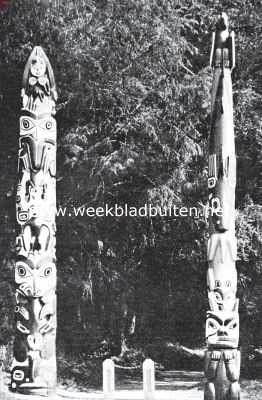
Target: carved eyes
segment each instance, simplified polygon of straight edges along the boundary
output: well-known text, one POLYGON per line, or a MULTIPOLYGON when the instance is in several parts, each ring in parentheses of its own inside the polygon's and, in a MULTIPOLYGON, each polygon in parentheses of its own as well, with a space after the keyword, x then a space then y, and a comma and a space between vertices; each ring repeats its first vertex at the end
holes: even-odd
POLYGON ((32 276, 32 275, 26 268, 22 266, 18 266, 17 269, 18 276, 21 278, 27 278, 32 276))
POLYGON ((32 274, 29 270, 27 265, 21 262, 18 262, 16 266, 16 276, 20 278, 27 278, 31 276, 32 276, 32 274))
MULTIPOLYGON (((22 266, 18 266, 17 269, 17 273, 18 271, 19 276, 23 278, 24 277, 31 275, 32 274, 27 273, 26 268, 22 266)), ((44 269, 44 276, 47 277, 51 275, 53 271, 53 268, 50 266, 44 269)))
POLYGON ((215 299, 217 303, 223 302, 222 301, 222 297, 220 293, 216 292, 215 295, 215 299))
POLYGON ((210 319, 209 318, 207 327, 212 330, 228 329, 233 330, 237 328, 238 326, 238 324, 235 320, 229 319, 224 320, 226 321, 222 321, 219 323, 213 319, 210 319))
POLYGON ((41 129, 46 130, 52 130, 54 127, 54 123, 51 119, 47 119, 43 121, 41 121, 43 122, 39 124, 41 125, 39 125, 41 129))
POLYGON ((44 272, 44 276, 48 277, 49 276, 51 275, 52 271, 52 267, 48 267, 46 268, 45 268, 44 272))
POLYGON ((215 300, 218 304, 222 304, 226 302, 230 302, 228 301, 234 300, 234 293, 227 293, 229 294, 222 293, 218 291, 215 291, 215 300))
POLYGON ((23 130, 27 130, 27 131, 32 129, 34 126, 34 125, 31 120, 24 118, 21 121, 21 127, 23 130))
POLYGON ((237 328, 237 323, 235 322, 233 323, 229 326, 229 329, 233 329, 232 330, 237 328))
MULTIPOLYGON (((23 117, 22 119, 21 117, 21 121, 20 123, 22 132, 23 131, 29 131, 33 128, 40 128, 44 130, 52 130, 54 126, 54 124, 52 120, 51 119, 47 119, 42 121, 32 121, 31 119, 23 117)), ((23 134, 23 132, 20 133, 23 134)))
POLYGON ((20 266, 17 268, 19 276, 24 277, 26 276, 26 269, 22 266, 20 266))
MULTIPOLYGON (((25 266, 21 265, 17 265, 16 269, 19 276, 19 277, 23 278, 31 276, 32 274, 27 270, 25 266)), ((53 268, 52 266, 48 266, 44 268, 40 274, 40 276, 49 277, 53 272, 53 268)), ((36 272, 37 274, 37 269, 36 272)))
POLYGON ((47 120, 39 121, 39 128, 43 129, 44 130, 51 130, 53 127, 53 121, 49 119, 45 119, 47 120))
POLYGON ((52 127, 52 122, 51 121, 47 121, 45 125, 46 127, 46 129, 50 130, 52 127))
POLYGON ((212 329, 213 330, 217 330, 218 328, 218 327, 214 320, 209 320, 208 323, 208 328, 212 329))
POLYGON ((23 128, 27 130, 30 126, 30 124, 28 120, 23 120, 23 128))
POLYGON ((39 277, 43 279, 44 278, 55 277, 55 265, 51 265, 53 264, 48 262, 47 263, 43 263, 43 264, 40 268, 38 275, 39 277))

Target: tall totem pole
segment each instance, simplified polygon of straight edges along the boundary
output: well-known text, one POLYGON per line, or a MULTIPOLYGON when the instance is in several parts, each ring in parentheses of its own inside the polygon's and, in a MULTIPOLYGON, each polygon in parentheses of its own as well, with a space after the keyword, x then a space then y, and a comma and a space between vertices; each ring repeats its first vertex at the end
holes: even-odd
POLYGON ((227 15, 223 12, 216 25, 216 30, 213 35, 213 40, 210 63, 213 68, 212 100, 211 109, 211 128, 209 144, 209 175, 208 179, 209 197, 209 205, 211 212, 209 218, 208 267, 207 278, 208 296, 210 309, 207 313, 206 326, 206 337, 208 349, 205 356, 205 373, 206 377, 205 400, 236 400, 240 398, 239 380, 240 366, 240 353, 238 349, 239 331, 238 299, 236 298, 237 284, 237 273, 236 269, 237 249, 235 233, 235 204, 236 164, 233 119, 233 106, 231 72, 235 65, 234 42, 234 32, 229 32, 227 15))
POLYGON ((21 112, 18 163, 18 178, 16 208, 17 228, 17 251, 15 271, 16 300, 15 315, 16 331, 14 345, 14 355, 11 374, 11 389, 18 392, 33 394, 47 394, 53 391, 56 385, 56 286, 55 222, 56 210, 56 137, 55 102, 57 97, 53 72, 49 61, 41 47, 35 47, 29 58, 24 71, 22 87, 22 108, 21 112))

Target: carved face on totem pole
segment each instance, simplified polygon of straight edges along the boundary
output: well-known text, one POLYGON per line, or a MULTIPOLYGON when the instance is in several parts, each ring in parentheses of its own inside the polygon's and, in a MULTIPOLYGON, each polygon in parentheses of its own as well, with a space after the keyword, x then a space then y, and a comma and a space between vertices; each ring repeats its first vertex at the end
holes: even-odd
POLYGON ((20 119, 20 132, 18 162, 18 176, 16 212, 18 233, 16 243, 17 254, 15 270, 16 300, 15 314, 16 332, 14 344, 14 356, 11 375, 11 387, 15 390, 34 394, 43 389, 45 393, 56 386, 56 361, 55 350, 56 328, 56 283, 55 246, 56 184, 55 180, 56 170, 56 123, 54 119, 56 94, 53 72, 50 64, 43 50, 39 47, 35 47, 26 65, 23 78, 22 101, 22 115, 20 119))
POLYGON ((211 310, 216 311, 222 310, 231 311, 235 309, 237 300, 236 301, 237 281, 237 274, 234 263, 229 262, 227 263, 217 263, 214 268, 213 263, 208 269, 207 279, 208 289, 208 294, 211 310))
POLYGON ((37 376, 37 366, 41 365, 41 360, 49 360, 55 357, 55 340, 56 318, 56 298, 55 294, 56 284, 56 275, 55 260, 47 256, 39 256, 37 263, 35 256, 33 259, 21 257, 17 260, 15 271, 15 281, 17 286, 16 295, 17 304, 15 308, 15 317, 17 333, 14 344, 14 354, 16 362, 16 366, 13 372, 13 380, 20 382, 26 378, 28 382, 34 381, 37 376), (32 366, 28 370, 27 364, 32 366), (20 363, 24 364, 22 370, 20 363), (27 375, 23 372, 25 367, 27 375))
POLYGON ((219 233, 213 234, 209 240, 208 247, 208 256, 209 266, 207 274, 207 279, 208 293, 211 310, 216 311, 222 310, 231 311, 235 310, 236 304, 237 278, 237 273, 235 265, 236 256, 236 239, 229 231, 221 234, 219 233))
POLYGON ((47 255, 42 256, 32 257, 27 258, 19 256, 16 263, 15 272, 15 282, 17 286, 17 291, 25 296, 38 297, 44 297, 46 293, 50 291, 54 291, 56 287, 56 275, 55 260, 51 257, 47 255))
POLYGON ((237 311, 217 311, 215 312, 211 311, 207 311, 206 330, 206 338, 209 348, 217 348, 221 349, 226 348, 237 348, 239 339, 239 316, 237 311))
POLYGON ((235 309, 238 305, 238 299, 236 299, 236 295, 234 291, 232 291, 231 287, 229 287, 225 289, 219 287, 214 290, 208 292, 208 295, 210 307, 212 311, 231 311, 235 309))
POLYGON ((55 185, 54 178, 56 174, 56 121, 51 117, 38 120, 23 116, 20 120, 20 133, 18 166, 19 182, 17 189, 17 218, 19 223, 23 224, 33 217, 45 214, 46 216, 50 215, 50 207, 53 207, 53 213, 55 208, 55 185))
POLYGON ((46 70, 47 66, 43 56, 38 52, 34 57, 32 57, 30 70, 32 75, 31 79, 30 77, 31 81, 33 79, 32 77, 34 77, 38 78, 45 75, 46 70))

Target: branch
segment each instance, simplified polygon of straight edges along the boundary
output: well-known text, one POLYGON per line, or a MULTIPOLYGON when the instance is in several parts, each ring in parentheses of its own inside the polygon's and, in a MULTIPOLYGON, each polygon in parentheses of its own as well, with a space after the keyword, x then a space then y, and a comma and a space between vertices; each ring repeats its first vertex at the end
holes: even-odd
POLYGON ((176 351, 180 353, 184 353, 191 357, 195 356, 201 359, 203 359, 205 355, 205 350, 201 349, 191 349, 182 345, 179 344, 167 343, 167 347, 169 348, 173 348, 176 351))

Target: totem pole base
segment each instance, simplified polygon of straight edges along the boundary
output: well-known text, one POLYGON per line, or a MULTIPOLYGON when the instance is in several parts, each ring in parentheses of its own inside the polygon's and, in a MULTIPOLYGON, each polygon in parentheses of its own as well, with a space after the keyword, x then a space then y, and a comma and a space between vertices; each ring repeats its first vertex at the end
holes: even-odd
POLYGON ((205 355, 205 373, 206 379, 204 400, 239 400, 240 398, 239 373, 240 375, 240 351, 233 349, 219 349, 217 350, 207 351, 205 355))
POLYGON ((56 394, 56 388, 44 388, 37 387, 34 385, 30 386, 28 386, 24 387, 24 388, 20 386, 18 390, 13 391, 11 387, 9 392, 18 393, 22 395, 31 396, 51 397, 56 394))

